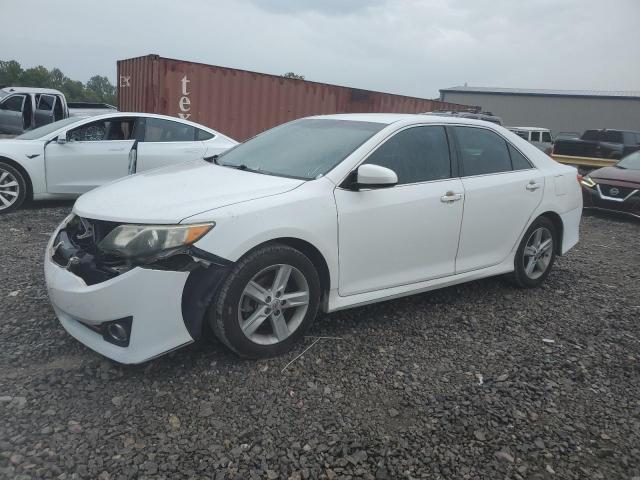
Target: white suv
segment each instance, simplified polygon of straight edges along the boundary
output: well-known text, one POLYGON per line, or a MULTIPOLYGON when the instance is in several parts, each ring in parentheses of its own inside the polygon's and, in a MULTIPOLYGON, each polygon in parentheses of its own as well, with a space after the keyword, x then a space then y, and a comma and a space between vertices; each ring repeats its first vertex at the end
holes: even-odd
POLYGON ((559 164, 516 135, 499 126, 477 120, 419 115, 353 114, 307 118, 279 126, 229 150, 209 163, 203 160, 135 175, 84 194, 76 203, 72 213, 54 233, 46 250, 45 271, 49 294, 58 317, 69 333, 96 351, 123 363, 141 362, 191 342, 209 325, 222 342, 243 357, 260 357, 286 352, 304 333, 320 310, 327 312, 412 294, 484 277, 508 273, 523 287, 536 287, 547 277, 556 256, 576 245, 583 201, 574 168, 559 164))

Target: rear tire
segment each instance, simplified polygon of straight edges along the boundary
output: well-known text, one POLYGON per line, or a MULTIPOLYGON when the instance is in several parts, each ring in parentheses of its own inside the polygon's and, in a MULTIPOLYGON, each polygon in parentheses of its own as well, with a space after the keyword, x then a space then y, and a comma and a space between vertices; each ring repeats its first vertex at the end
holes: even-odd
POLYGON ((257 249, 239 260, 223 283, 208 312, 209 322, 216 336, 232 350, 242 357, 257 358, 279 355, 289 350, 304 334, 316 317, 321 291, 319 276, 312 262, 298 250, 282 244, 272 244, 257 249))
POLYGON ((551 270, 555 260, 555 252, 557 241, 557 235, 555 227, 552 221, 545 217, 538 217, 527 230, 521 241, 516 253, 514 261, 514 271, 511 277, 515 283, 522 288, 534 288, 540 286, 548 276, 551 270))
POLYGON ((25 202, 27 192, 26 181, 22 174, 15 168, 11 165, 0 160, 0 214, 8 213, 15 210, 21 206, 25 202))

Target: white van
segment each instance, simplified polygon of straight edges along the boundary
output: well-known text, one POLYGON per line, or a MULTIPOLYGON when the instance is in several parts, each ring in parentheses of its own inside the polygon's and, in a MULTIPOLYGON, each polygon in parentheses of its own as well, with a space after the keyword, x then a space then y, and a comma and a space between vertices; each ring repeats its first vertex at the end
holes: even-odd
POLYGON ((553 138, 549 129, 536 127, 506 127, 508 129, 534 145, 542 151, 548 153, 553 145, 553 138))

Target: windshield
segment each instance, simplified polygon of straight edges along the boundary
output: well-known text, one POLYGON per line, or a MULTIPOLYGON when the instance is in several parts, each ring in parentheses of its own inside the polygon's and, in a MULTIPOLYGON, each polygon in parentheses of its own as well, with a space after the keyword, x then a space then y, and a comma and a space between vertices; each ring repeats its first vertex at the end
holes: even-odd
POLYGON ((54 122, 32 130, 26 132, 21 135, 17 136, 16 139, 25 140, 32 140, 39 139, 57 130, 66 126, 77 122, 84 119, 83 117, 79 117, 71 117, 54 122))
POLYGON ((635 151, 637 152, 632 153, 624 158, 618 162, 616 166, 627 169, 636 170, 640 170, 640 151, 635 151))
POLYGON ((0 90, 0 99, 7 95, 9 94, 5 92, 6 91, 0 90))
POLYGON ((327 173, 367 140, 387 125, 385 124, 370 122, 326 119, 304 119, 285 124, 267 131, 241 144, 221 155, 218 164, 226 166, 231 166, 263 173, 303 179, 315 179, 327 173))

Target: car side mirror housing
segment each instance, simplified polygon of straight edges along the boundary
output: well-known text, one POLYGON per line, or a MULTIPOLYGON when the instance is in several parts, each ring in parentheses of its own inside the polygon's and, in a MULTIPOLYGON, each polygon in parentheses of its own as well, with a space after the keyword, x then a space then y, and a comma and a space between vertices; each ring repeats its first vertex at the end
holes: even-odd
POLYGON ((398 183, 398 178, 396 173, 392 170, 388 168, 373 164, 364 164, 359 166, 356 172, 355 181, 353 185, 354 189, 373 189, 393 187, 398 183))
POLYGON ((58 136, 56 139, 56 143, 62 145, 68 143, 66 131, 65 133, 58 134, 58 136))

